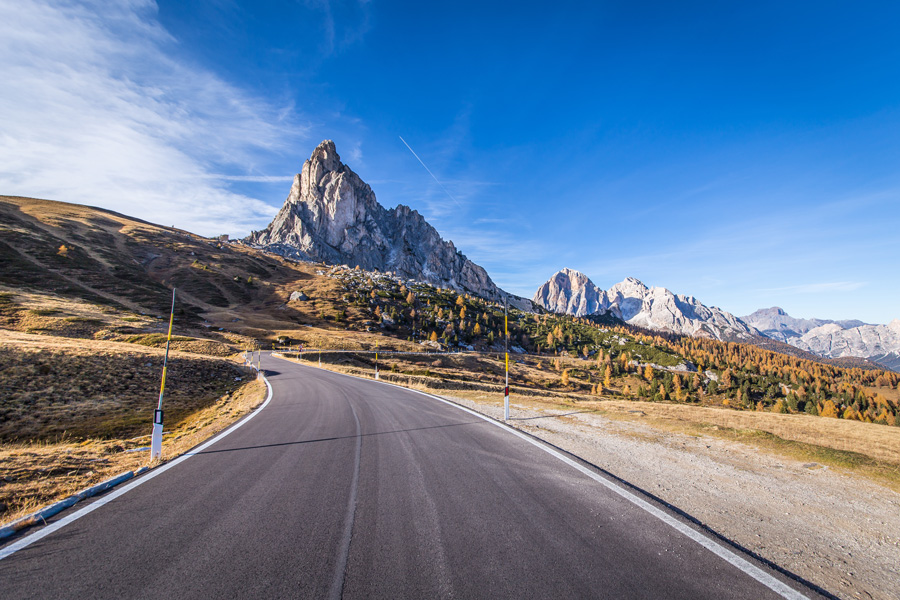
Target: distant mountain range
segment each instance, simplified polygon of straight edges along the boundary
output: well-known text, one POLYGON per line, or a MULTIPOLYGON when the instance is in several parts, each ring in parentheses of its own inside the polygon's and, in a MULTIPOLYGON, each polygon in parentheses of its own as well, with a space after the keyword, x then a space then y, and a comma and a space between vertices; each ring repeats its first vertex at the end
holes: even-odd
POLYGON ((610 314, 632 325, 686 335, 712 338, 729 341, 746 341, 760 333, 733 315, 716 307, 708 307, 691 296, 677 295, 664 288, 656 287, 649 288, 640 281, 630 277, 615 285, 607 291, 601 289, 582 273, 569 269, 562 269, 539 288, 532 299, 535 303, 553 312, 582 316, 594 314, 610 314))
POLYGON ((282 207, 267 229, 252 232, 246 242, 289 258, 359 266, 363 269, 394 273, 398 276, 477 295, 497 302, 508 296, 512 305, 525 310, 534 310, 529 300, 508 294, 497 287, 483 268, 471 261, 450 242, 443 240, 438 233, 418 212, 403 205, 388 210, 379 204, 372 189, 340 159, 333 141, 327 140, 320 143, 295 177, 291 190, 282 207))
POLYGON ((741 319, 756 328, 764 335, 818 355, 829 358, 862 357, 893 370, 900 370, 900 320, 896 319, 885 325, 871 325, 858 320, 837 321, 820 319, 795 319, 778 307, 762 309, 741 319))
POLYGON ((848 329, 866 325, 863 321, 855 320, 836 321, 823 319, 803 319, 791 317, 779 306, 766 309, 760 309, 749 315, 740 318, 746 323, 760 330, 764 335, 780 341, 787 342, 823 325, 836 324, 842 329, 848 329))
POLYGON ((727 341, 759 342, 760 337, 769 338, 824 358, 843 359, 850 357, 863 358, 892 370, 900 370, 900 319, 886 325, 871 325, 858 320, 797 319, 792 317, 779 307, 761 309, 746 317, 738 317, 717 307, 706 306, 692 296, 678 295, 664 288, 648 287, 638 280, 630 277, 606 291, 595 285, 585 274, 569 269, 562 269, 537 289, 532 301, 549 311, 577 316, 612 315, 632 325, 654 330, 727 341))

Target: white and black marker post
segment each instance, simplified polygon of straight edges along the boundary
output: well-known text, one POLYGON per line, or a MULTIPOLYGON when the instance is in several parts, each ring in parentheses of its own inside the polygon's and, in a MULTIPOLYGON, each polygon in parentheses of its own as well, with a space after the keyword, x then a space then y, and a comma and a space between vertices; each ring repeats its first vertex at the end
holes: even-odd
POLYGON ((151 460, 157 459, 161 457, 161 453, 163 432, 163 412, 162 407, 167 370, 167 363, 172 331, 174 317, 175 295, 175 289, 173 287, 172 302, 163 369, 157 409, 154 412, 153 427, 151 439, 151 460))
POLYGON ((375 347, 375 380, 379 380, 378 363, 378 347, 377 342, 376 340, 375 347))
POLYGON ((509 411, 509 346, 508 319, 508 297, 504 295, 504 322, 505 344, 505 383, 504 396, 504 420, 509 420, 510 416, 509 411))

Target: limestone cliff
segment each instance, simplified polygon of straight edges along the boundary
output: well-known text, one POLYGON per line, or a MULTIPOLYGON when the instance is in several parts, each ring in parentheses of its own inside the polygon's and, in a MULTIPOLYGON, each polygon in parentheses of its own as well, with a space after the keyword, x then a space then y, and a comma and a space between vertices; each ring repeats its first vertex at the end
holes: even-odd
MULTIPOLYGON (((326 140, 317 147, 296 176, 286 201, 270 225, 265 230, 253 232, 247 241, 288 257, 361 267, 367 270, 391 271, 404 278, 418 280, 499 301, 506 294, 493 283, 485 270, 468 259, 449 241, 444 241, 437 232, 418 212, 403 205, 388 210, 379 204, 372 189, 341 160, 332 141, 326 140)), ((511 304, 528 310, 532 308, 529 301, 510 295, 511 304)))
POLYGON ((759 333, 733 315, 716 307, 708 307, 690 296, 677 295, 665 288, 655 287, 649 288, 637 279, 629 277, 604 292, 580 272, 564 268, 540 287, 533 298, 533 302, 551 311, 579 316, 610 313, 630 324, 650 329, 687 335, 729 340, 745 340, 759 333))

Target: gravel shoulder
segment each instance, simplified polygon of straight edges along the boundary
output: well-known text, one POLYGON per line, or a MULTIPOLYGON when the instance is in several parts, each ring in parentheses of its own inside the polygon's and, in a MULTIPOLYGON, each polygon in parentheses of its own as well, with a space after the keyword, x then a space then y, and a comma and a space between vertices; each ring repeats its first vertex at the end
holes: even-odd
MULTIPOLYGON (((842 598, 870 598, 882 600, 900 599, 900 578, 896 575, 900 557, 900 494, 869 479, 838 469, 773 454, 743 443, 715 437, 667 431, 640 420, 613 419, 593 411, 517 405, 513 401, 511 425, 547 441, 582 458, 681 509, 721 535, 842 598)), ((495 399, 476 395, 443 397, 492 417, 502 419, 502 407, 495 399)))

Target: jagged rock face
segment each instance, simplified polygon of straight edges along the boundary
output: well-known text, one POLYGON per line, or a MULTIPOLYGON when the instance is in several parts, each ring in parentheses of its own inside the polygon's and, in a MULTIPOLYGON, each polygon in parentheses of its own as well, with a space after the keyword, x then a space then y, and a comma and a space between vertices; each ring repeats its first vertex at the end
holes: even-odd
POLYGON ((865 325, 846 329, 835 323, 830 323, 808 331, 800 337, 788 339, 787 342, 799 348, 830 358, 853 357, 862 357, 894 370, 900 370, 900 320, 896 319, 885 325, 865 325))
POLYGON ((533 298, 533 302, 557 312, 569 314, 579 317, 592 314, 605 312, 610 303, 605 291, 600 289, 588 278, 580 272, 564 268, 552 277, 538 289, 533 298))
POLYGON ((620 313, 622 319, 631 324, 649 329, 672 332, 689 336, 708 337, 725 340, 738 340, 747 339, 759 333, 733 315, 716 307, 707 307, 692 296, 676 294, 665 288, 657 287, 649 288, 635 278, 629 278, 610 289, 608 293, 612 311, 620 313))
POLYGON ((760 309, 750 315, 740 318, 746 323, 760 330, 763 334, 770 338, 789 343, 790 338, 799 337, 812 330, 822 326, 833 323, 839 325, 842 330, 866 325, 861 321, 855 320, 835 321, 823 319, 801 319, 792 317, 779 307, 773 307, 766 309, 760 309))
POLYGON ((640 281, 630 277, 603 292, 584 275, 576 271, 565 269, 555 275, 537 291, 533 301, 549 310, 578 316, 609 312, 630 324, 650 329, 688 335, 728 340, 747 339, 759 333, 733 315, 716 307, 707 307, 692 297, 674 294, 665 288, 655 287, 649 288, 640 281), (597 307, 589 312, 592 306, 591 299, 597 307), (588 312, 577 314, 582 309, 588 312))
POLYGON ((762 330, 763 334, 820 356, 830 358, 858 357, 867 359, 892 370, 900 370, 900 320, 896 319, 886 325, 869 325, 857 320, 834 321, 821 319, 798 319, 792 317, 779 308, 758 310, 745 319, 762 330))
MULTIPOLYGON (((387 210, 378 203, 372 189, 341 161, 332 141, 326 140, 318 146, 295 178, 288 199, 267 229, 250 234, 248 241, 289 257, 355 266, 368 270, 393 271, 399 276, 478 295, 491 300, 501 300, 505 294, 492 281, 484 269, 470 261, 448 241, 444 241, 433 227, 417 212, 403 205, 387 210)), ((510 303, 531 311, 530 303, 511 296, 510 303)))

